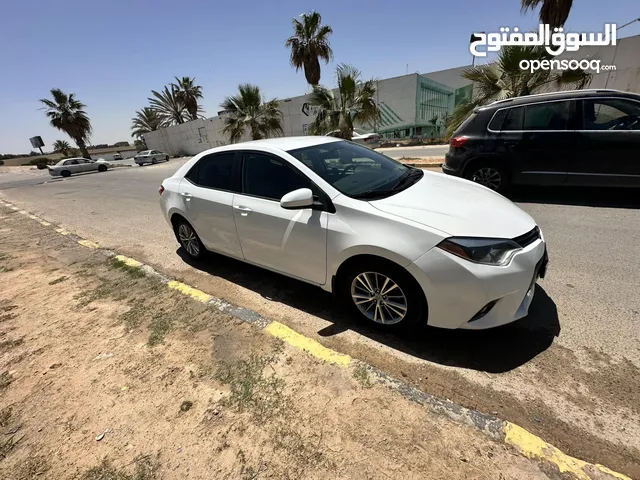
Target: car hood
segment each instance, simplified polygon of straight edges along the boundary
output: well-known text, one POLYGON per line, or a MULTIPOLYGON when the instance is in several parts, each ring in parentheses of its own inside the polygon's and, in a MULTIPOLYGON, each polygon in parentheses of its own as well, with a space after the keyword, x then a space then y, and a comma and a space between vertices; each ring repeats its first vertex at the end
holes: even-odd
POLYGON ((535 220, 509 200, 495 192, 473 182, 432 172, 425 171, 423 177, 414 185, 392 196, 369 202, 372 206, 380 210, 439 230, 453 236, 463 236, 505 238, 513 238, 529 231, 535 227, 535 220))

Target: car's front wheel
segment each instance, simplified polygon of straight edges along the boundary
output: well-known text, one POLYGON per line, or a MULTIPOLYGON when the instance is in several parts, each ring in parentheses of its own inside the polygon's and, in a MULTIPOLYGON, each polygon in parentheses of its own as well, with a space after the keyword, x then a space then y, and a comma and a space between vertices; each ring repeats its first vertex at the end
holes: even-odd
POLYGON ((504 193, 509 185, 509 178, 507 170, 498 162, 488 161, 479 161, 474 163, 466 169, 465 176, 467 179, 491 189, 499 193, 504 193))
POLYGON ((385 329, 390 330, 409 328, 414 326, 422 320, 426 311, 426 302, 418 284, 406 270, 390 262, 381 260, 369 262, 359 262, 350 266, 339 281, 338 286, 338 295, 341 301, 345 305, 357 316, 385 329))
POLYGON ((202 259, 206 253, 204 246, 193 228, 186 220, 180 219, 175 223, 175 230, 176 236, 181 246, 192 259, 202 259))
POLYGON ((100 165, 98 168, 99 173, 100 172, 103 172, 107 170, 107 166, 105 165, 100 165))

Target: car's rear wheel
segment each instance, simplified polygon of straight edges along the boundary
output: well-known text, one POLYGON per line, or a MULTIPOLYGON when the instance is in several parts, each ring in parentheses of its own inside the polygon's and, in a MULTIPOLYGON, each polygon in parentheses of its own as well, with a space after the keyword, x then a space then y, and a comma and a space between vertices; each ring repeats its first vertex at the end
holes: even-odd
POLYGON ((406 270, 390 262, 380 260, 369 262, 359 262, 347 267, 347 271, 343 272, 337 286, 337 293, 341 303, 348 307, 355 316, 387 330, 403 329, 415 326, 422 320, 426 310, 426 302, 418 284, 406 270))
POLYGON ((500 163, 491 161, 479 161, 474 163, 467 168, 464 176, 468 179, 484 186, 499 193, 504 193, 509 185, 509 177, 508 172, 500 163))
POLYGON ((157 162, 156 158, 152 158, 152 159, 151 163, 153 164, 157 164, 157 162))
POLYGON ((201 259, 205 256, 206 251, 203 245, 194 229, 186 220, 180 219, 175 223, 175 232, 178 240, 181 246, 192 259, 201 259))
POLYGON ((65 177, 69 177, 71 174, 71 172, 67 170, 65 170, 61 172, 61 176, 67 178, 65 177))
POLYGON ((138 163, 137 162, 138 166, 142 167, 144 164, 145 163, 138 163))

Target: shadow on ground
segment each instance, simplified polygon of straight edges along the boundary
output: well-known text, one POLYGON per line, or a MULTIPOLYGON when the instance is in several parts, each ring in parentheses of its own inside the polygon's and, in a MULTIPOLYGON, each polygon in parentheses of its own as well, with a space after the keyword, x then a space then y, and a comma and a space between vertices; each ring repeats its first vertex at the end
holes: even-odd
POLYGON ((318 288, 260 268, 219 255, 211 254, 206 261, 193 262, 181 247, 176 252, 186 263, 203 272, 220 277, 253 291, 270 301, 279 302, 329 321, 331 325, 317 332, 320 336, 329 337, 348 330, 354 331, 384 345, 418 358, 444 365, 460 367, 495 373, 510 371, 526 363, 551 346, 553 339, 561 334, 556 305, 539 284, 528 316, 520 321, 498 328, 483 331, 445 330, 426 326, 407 333, 390 333, 381 331, 373 325, 347 315, 338 308, 331 295, 318 288))
POLYGON ((631 188, 601 188, 579 187, 518 187, 514 186, 506 197, 515 202, 585 206, 615 208, 624 208, 635 209, 640 208, 640 196, 637 189, 631 188))

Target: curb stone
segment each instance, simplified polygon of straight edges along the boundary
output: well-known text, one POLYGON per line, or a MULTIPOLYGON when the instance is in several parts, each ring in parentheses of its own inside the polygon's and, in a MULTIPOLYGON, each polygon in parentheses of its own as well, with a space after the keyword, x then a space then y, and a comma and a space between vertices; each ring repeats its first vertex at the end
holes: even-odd
POLYGON ((356 367, 363 367, 381 384, 386 385, 407 399, 422 406, 435 413, 447 416, 454 421, 468 426, 486 435, 495 441, 511 445, 525 457, 550 464, 562 474, 567 473, 580 480, 592 480, 601 479, 603 474, 609 478, 621 480, 633 480, 600 464, 592 464, 568 455, 522 427, 494 416, 466 408, 447 399, 441 399, 414 387, 367 363, 330 349, 279 322, 269 320, 252 310, 236 306, 162 274, 150 266, 136 260, 101 247, 97 243, 83 238, 59 226, 58 227, 5 201, 0 200, 0 206, 5 206, 46 227, 52 227, 54 231, 87 248, 95 249, 128 265, 139 268, 149 275, 158 278, 170 288, 194 299, 260 328, 270 335, 279 338, 293 347, 302 350, 319 359, 341 368, 356 367))

